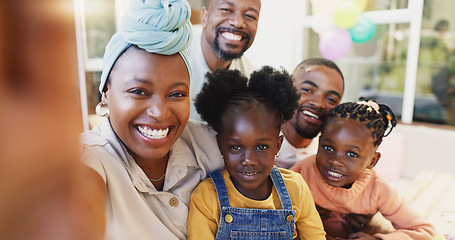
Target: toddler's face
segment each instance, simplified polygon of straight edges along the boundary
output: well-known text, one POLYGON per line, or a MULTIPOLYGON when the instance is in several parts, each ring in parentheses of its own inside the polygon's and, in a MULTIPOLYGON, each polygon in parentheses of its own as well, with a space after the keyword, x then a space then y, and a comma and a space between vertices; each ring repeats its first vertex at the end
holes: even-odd
POLYGON ((223 115, 221 134, 218 135, 218 142, 221 152, 224 156, 225 166, 230 175, 233 182, 238 191, 248 198, 259 200, 263 200, 269 196, 272 188, 272 183, 269 177, 273 167, 275 155, 279 150, 283 138, 279 136, 279 129, 277 129, 277 123, 276 114, 272 113, 266 113, 256 108, 251 108, 247 110, 241 109, 237 109, 223 115))
POLYGON ((380 153, 375 151, 378 149, 373 144, 372 131, 362 124, 357 120, 338 118, 329 119, 321 133, 318 151, 316 157, 317 168, 324 179, 329 185, 336 187, 344 187, 349 188, 363 173, 365 169, 374 167, 380 157, 380 153))

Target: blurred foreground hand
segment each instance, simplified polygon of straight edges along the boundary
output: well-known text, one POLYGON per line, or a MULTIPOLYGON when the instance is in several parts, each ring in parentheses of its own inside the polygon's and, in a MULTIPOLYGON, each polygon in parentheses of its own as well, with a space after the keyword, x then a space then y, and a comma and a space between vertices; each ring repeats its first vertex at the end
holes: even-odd
POLYGON ((78 135, 82 128, 79 96, 73 0, 14 0, 12 1, 0 1, 0 178, 0 239, 16 240, 23 239, 54 240, 69 239, 102 239, 103 226, 99 225, 100 214, 93 207, 90 197, 91 187, 89 183, 91 175, 85 173, 86 170, 79 161, 78 135))

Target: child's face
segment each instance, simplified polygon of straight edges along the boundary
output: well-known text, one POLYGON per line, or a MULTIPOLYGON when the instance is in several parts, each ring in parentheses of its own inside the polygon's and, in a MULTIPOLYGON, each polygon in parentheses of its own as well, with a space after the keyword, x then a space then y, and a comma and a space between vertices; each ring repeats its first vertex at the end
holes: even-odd
POLYGON ((109 108, 111 124, 114 130, 133 156, 136 161, 152 159, 156 160, 167 159, 169 151, 184 129, 189 117, 189 75, 182 57, 178 54, 167 56, 150 53, 143 50, 128 49, 117 61, 111 73, 110 81, 104 98, 109 108))
POLYGON ((363 173, 365 169, 374 167, 380 157, 380 153, 375 151, 378 149, 373 144, 372 131, 362 124, 357 120, 338 118, 329 119, 321 133, 318 151, 316 157, 317 168, 326 182, 330 185, 336 187, 350 187, 352 183, 356 181, 363 173))
POLYGON ((251 108, 247 110, 238 110, 224 114, 222 122, 222 131, 218 136, 218 142, 221 152, 224 157, 225 167, 230 174, 233 182, 238 191, 248 198, 262 200, 268 197, 272 188, 272 183, 269 177, 273 167, 275 155, 278 152, 282 142, 282 138, 279 134, 279 129, 277 129, 277 121, 275 113, 265 113, 255 108, 251 108))

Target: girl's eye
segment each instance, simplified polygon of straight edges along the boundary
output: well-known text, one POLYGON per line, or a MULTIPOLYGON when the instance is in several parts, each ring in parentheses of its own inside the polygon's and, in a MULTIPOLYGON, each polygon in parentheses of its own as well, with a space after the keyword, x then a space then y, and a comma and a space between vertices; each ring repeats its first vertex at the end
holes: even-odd
POLYGON ((331 146, 325 145, 324 144, 323 149, 330 152, 333 152, 333 148, 331 146))
POLYGON ((268 149, 268 146, 266 145, 260 145, 256 147, 256 150, 264 150, 268 149))
POLYGON ((353 158, 357 158, 358 156, 359 155, 353 152, 348 152, 345 154, 349 157, 353 158))
POLYGON ((241 148, 240 147, 236 145, 233 145, 228 148, 235 151, 239 151, 241 148))

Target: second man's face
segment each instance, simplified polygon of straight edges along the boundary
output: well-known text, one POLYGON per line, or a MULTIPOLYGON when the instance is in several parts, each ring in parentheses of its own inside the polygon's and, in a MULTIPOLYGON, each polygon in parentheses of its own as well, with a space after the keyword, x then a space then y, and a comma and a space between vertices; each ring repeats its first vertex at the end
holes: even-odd
POLYGON ((201 14, 201 23, 204 29, 204 33, 203 38, 210 44, 217 55, 224 60, 230 60, 241 57, 246 50, 252 45, 257 31, 259 16, 261 5, 260 0, 230 0, 226 1, 216 0, 212 0, 207 9, 203 7, 201 14))
POLYGON ((343 80, 340 74, 334 69, 324 66, 309 66, 305 72, 304 71, 296 72, 293 77, 294 79, 294 84, 300 94, 300 98, 298 102, 299 106, 296 112, 291 120, 289 120, 299 135, 305 138, 311 139, 317 136, 320 130, 321 123, 331 110, 340 103, 344 91, 343 80))

